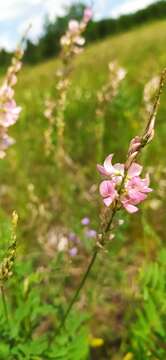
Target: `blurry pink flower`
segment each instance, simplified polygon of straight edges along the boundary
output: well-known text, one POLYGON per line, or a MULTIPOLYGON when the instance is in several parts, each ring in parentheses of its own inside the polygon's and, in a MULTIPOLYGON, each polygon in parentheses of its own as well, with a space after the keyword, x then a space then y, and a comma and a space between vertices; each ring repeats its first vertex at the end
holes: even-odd
POLYGON ((118 194, 115 188, 115 183, 113 181, 109 180, 104 180, 100 185, 100 190, 99 188, 100 193, 103 198, 104 203, 108 208, 116 198, 118 195, 118 194))
POLYGON ((17 81, 17 77, 13 72, 10 77, 10 82, 11 86, 12 86, 16 85, 17 81))
POLYGON ((87 23, 90 21, 93 15, 93 12, 91 8, 89 7, 85 9, 84 12, 83 21, 87 23))
POLYGON ((149 187, 149 178, 147 177, 144 179, 142 179, 138 176, 136 176, 132 178, 125 183, 125 191, 124 196, 122 193, 121 202, 123 206, 129 213, 133 213, 137 211, 138 211, 138 208, 134 205, 137 205, 143 201, 147 198, 147 194, 153 190, 150 188, 149 187))
POLYGON ((69 252, 70 256, 73 257, 77 255, 78 251, 77 247, 74 247, 70 249, 69 252))
POLYGON ((110 177, 115 181, 118 183, 121 181, 124 175, 124 164, 117 163, 114 165, 112 165, 112 162, 113 154, 110 154, 105 160, 103 166, 98 164, 97 167, 97 168, 100 173, 100 174, 105 176, 110 177))
POLYGON ((0 114, 0 125, 4 127, 9 127, 14 124, 15 124, 21 111, 21 107, 18 107, 16 104, 15 100, 10 100, 1 105, 0 114))
POLYGON ((86 236, 89 238, 96 238, 97 233, 96 230, 90 229, 89 228, 86 232, 86 236))
POLYGON ((6 84, 3 84, 0 89, 0 100, 1 98, 3 102, 5 99, 12 99, 14 95, 14 91, 11 87, 6 84))
POLYGON ((3 159, 6 155, 5 150, 16 142, 15 141, 12 137, 8 136, 8 134, 4 133, 0 135, 0 159, 3 159))
POLYGON ((88 217, 84 217, 81 221, 81 224, 85 226, 90 224, 90 219, 88 217))
POLYGON ((61 37, 60 42, 60 43, 62 47, 65 46, 69 46, 71 42, 70 38, 66 35, 65 35, 61 37))
POLYGON ((80 26, 78 21, 77 20, 73 20, 73 19, 69 21, 69 26, 68 24, 69 30, 70 32, 74 34, 78 32, 79 30, 79 26, 80 26))

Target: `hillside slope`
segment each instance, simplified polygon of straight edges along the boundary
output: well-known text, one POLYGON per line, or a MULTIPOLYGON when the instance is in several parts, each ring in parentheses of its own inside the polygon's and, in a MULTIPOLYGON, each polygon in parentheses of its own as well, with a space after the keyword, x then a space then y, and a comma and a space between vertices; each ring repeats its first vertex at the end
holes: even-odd
MULTIPOLYGON (((142 103, 142 93, 144 84, 153 76, 161 71, 166 64, 165 42, 166 38, 166 21, 159 21, 120 35, 112 37, 87 48, 79 57, 75 63, 72 78, 72 84, 69 94, 68 106, 66 112, 66 124, 67 146, 69 154, 77 163, 81 163, 85 168, 92 182, 97 180, 96 169, 98 143, 95 136, 95 128, 96 120, 95 116, 96 98, 96 93, 108 78, 108 63, 113 60, 117 60, 120 65, 125 67, 127 71, 127 77, 122 86, 122 92, 112 106, 108 105, 108 111, 105 119, 104 156, 109 153, 114 152, 118 155, 120 160, 123 159, 129 139, 137 132, 141 131, 143 124, 143 120, 140 110, 142 103)), ((44 153, 44 130, 48 127, 43 115, 44 109, 44 98, 48 93, 53 91, 55 84, 54 74, 59 62, 55 59, 39 66, 24 68, 17 89, 17 101, 23 108, 23 114, 13 131, 16 139, 16 145, 9 150, 7 161, 1 164, 2 181, 11 186, 15 186, 15 190, 12 194, 13 207, 21 207, 26 218, 26 209, 27 195, 25 191, 29 183, 34 183, 41 198, 47 196, 46 184, 49 177, 50 183, 55 184, 56 169, 49 170, 49 163, 44 153)), ((162 98, 160 112, 158 116, 156 136, 154 143, 145 154, 149 164, 165 166, 165 149, 166 127, 165 117, 166 107, 166 91, 162 98)))

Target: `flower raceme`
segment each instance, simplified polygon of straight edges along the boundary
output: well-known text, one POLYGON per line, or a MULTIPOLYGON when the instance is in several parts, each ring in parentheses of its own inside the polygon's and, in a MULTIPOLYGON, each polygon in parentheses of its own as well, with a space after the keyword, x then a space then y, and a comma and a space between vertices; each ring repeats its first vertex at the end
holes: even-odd
POLYGON ((21 61, 23 54, 22 49, 17 49, 13 58, 11 65, 8 69, 5 79, 0 89, 0 159, 4 158, 6 154, 5 152, 8 147, 15 143, 14 139, 8 136, 8 128, 16 123, 17 120, 21 111, 21 107, 17 106, 14 97, 14 87, 17 82, 17 75, 20 70, 22 65, 21 61))
POLYGON ((126 172, 124 164, 117 163, 113 165, 112 163, 113 153, 105 159, 104 165, 97 165, 97 168, 100 174, 107 178, 107 179, 101 182, 99 190, 102 197, 104 204, 108 207, 116 201, 122 206, 130 213, 135 213, 138 209, 137 205, 143 201, 147 198, 147 194, 153 190, 149 186, 149 180, 148 175, 146 178, 142 179, 140 175, 142 171, 142 167, 134 161, 126 172))
POLYGON ((68 25, 68 29, 65 35, 61 37, 61 38, 60 42, 63 50, 63 56, 68 57, 69 57, 80 52, 81 51, 81 47, 85 44, 85 38, 81 35, 85 31, 88 24, 92 17, 92 12, 91 8, 85 8, 83 18, 81 22, 76 21, 78 20, 72 19, 70 20, 68 25))

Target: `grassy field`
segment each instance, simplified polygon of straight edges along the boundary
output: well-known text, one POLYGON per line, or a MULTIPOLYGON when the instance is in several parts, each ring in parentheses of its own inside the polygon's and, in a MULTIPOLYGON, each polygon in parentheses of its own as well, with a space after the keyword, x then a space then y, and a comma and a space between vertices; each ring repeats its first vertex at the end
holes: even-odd
MULTIPOLYGON (((80 253, 72 262, 69 258, 64 266, 64 279, 59 271, 54 280, 66 283, 65 291, 61 298, 63 302, 71 293, 71 289, 75 288, 93 246, 93 240, 85 239, 80 220, 87 215, 91 219, 91 227, 97 230, 99 226, 99 213, 101 206, 97 188, 100 179, 96 169, 96 162, 102 162, 109 153, 114 153, 116 161, 123 163, 130 139, 141 132, 145 124, 143 113, 143 87, 154 75, 159 74, 166 64, 165 40, 166 28, 166 20, 148 24, 117 36, 110 37, 103 41, 87 47, 74 63, 65 117, 65 147, 68 154, 74 162, 74 170, 67 166, 62 171, 52 159, 46 156, 44 144, 44 133, 48 125, 44 115, 44 99, 49 94, 54 94, 55 74, 60 62, 58 58, 37 66, 23 68, 16 91, 17 102, 23 109, 20 119, 11 132, 17 143, 8 152, 6 159, 0 162, 1 180, 1 215, 5 222, 15 208, 19 214, 19 242, 22 253, 29 251, 30 256, 40 249, 40 263, 47 264, 47 248, 40 245, 44 235, 46 244, 48 235, 52 229, 64 232, 75 232, 82 241, 80 253), (114 60, 126 69, 127 75, 121 86, 120 92, 111 105, 107 103, 103 124, 104 132, 102 153, 98 144, 97 121, 96 115, 97 93, 108 78, 108 63, 114 60), (32 195, 32 183, 35 187, 32 195)), ((134 309, 139 301, 136 279, 143 266, 156 260, 164 250, 166 217, 165 204, 166 187, 164 180, 166 173, 165 147, 166 129, 165 115, 166 111, 166 91, 164 91, 157 120, 155 138, 152 144, 147 148, 142 156, 142 162, 149 169, 154 192, 134 217, 125 215, 125 222, 109 246, 111 250, 109 255, 104 255, 105 267, 102 266, 103 257, 99 258, 89 282, 92 286, 86 288, 87 302, 83 296, 77 309, 88 309, 91 334, 95 338, 103 338, 105 345, 98 348, 94 346, 91 359, 132 359, 123 357, 130 350, 128 329, 135 318, 134 309)), ((148 360, 148 357, 134 357, 133 359, 148 360)), ((2 228, 1 239, 5 235, 2 228)), ((151 359, 159 359, 153 355, 151 359)))
MULTIPOLYGON (((96 169, 96 162, 103 159, 107 154, 112 152, 116 154, 116 159, 123 160, 128 143, 132 136, 142 130, 144 123, 141 112, 143 105, 142 95, 144 84, 163 69, 166 56, 164 50, 166 21, 152 23, 128 33, 109 38, 102 42, 89 47, 75 62, 72 78, 72 85, 69 92, 68 103, 66 114, 66 135, 68 152, 74 161, 79 164, 87 175, 87 187, 98 181, 96 169), (127 76, 122 86, 121 93, 112 106, 108 105, 106 116, 104 120, 105 128, 103 158, 98 159, 98 146, 95 134, 96 119, 95 115, 96 99, 97 92, 107 80, 108 74, 108 63, 113 60, 117 60, 119 64, 127 69, 127 76)), ((22 73, 17 88, 17 101, 24 109, 20 120, 13 131, 17 144, 9 151, 7 159, 1 163, 1 182, 14 189, 10 191, 11 201, 5 197, 1 200, 6 208, 17 208, 23 221, 27 221, 27 193, 26 189, 29 183, 33 183, 40 198, 44 200, 48 193, 48 186, 59 187, 57 179, 56 168, 52 168, 44 152, 44 131, 47 127, 47 123, 43 115, 44 109, 44 100, 46 95, 54 92, 55 81, 54 76, 58 63, 56 59, 36 67, 25 68, 22 73), (50 184, 48 184, 48 176, 50 184)), ((165 118, 165 103, 163 94, 161 106, 157 121, 156 139, 146 152, 144 161, 153 166, 165 167, 165 157, 164 148, 166 131, 165 118)), ((63 214, 58 214, 58 220, 67 223, 69 207, 63 204, 63 214)), ((72 202, 73 212, 79 217, 83 215, 77 212, 80 208, 79 199, 73 203, 73 193, 70 199, 65 199, 72 202)), ((85 202, 81 212, 87 213, 88 209, 85 202)))

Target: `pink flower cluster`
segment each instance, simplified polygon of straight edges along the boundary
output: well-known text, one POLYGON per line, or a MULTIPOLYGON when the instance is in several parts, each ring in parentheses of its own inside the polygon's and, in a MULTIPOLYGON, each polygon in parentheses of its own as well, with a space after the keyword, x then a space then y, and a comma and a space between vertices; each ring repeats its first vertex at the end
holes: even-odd
POLYGON ((12 63, 7 72, 6 78, 5 78, 4 82, 0 88, 0 158, 4 158, 6 154, 5 153, 6 149, 10 146, 15 142, 12 138, 8 136, 7 132, 9 127, 15 124, 17 120, 21 110, 21 107, 18 107, 14 99, 14 92, 13 88, 17 81, 17 74, 18 72, 21 68, 21 62, 20 60, 22 56, 22 52, 19 50, 17 50, 12 60, 12 63))
POLYGON ((21 110, 21 108, 17 106, 15 101, 13 97, 14 93, 13 89, 6 84, 4 84, 0 89, 0 158, 4 158, 6 149, 10 146, 15 142, 12 138, 8 136, 7 132, 9 127, 13 125, 17 120, 21 110))
POLYGON ((112 166, 113 153, 105 159, 104 165, 97 165, 98 170, 100 174, 106 177, 107 179, 101 182, 99 191, 102 197, 105 205, 108 207, 116 201, 122 206, 130 213, 135 213, 138 209, 137 205, 143 201, 147 198, 147 194, 153 190, 149 186, 149 180, 148 175, 146 178, 142 179, 140 175, 142 171, 142 167, 134 161, 126 172, 125 165, 118 163, 112 166))
POLYGON ((86 8, 84 12, 83 18, 81 22, 77 22, 79 21, 73 19, 69 21, 68 28, 68 29, 65 35, 61 37, 61 38, 60 42, 63 49, 63 51, 67 52, 68 56, 79 53, 81 51, 81 47, 85 44, 85 39, 86 38, 82 37, 82 33, 85 31, 89 21, 91 20, 92 16, 92 11, 90 8, 86 8))

